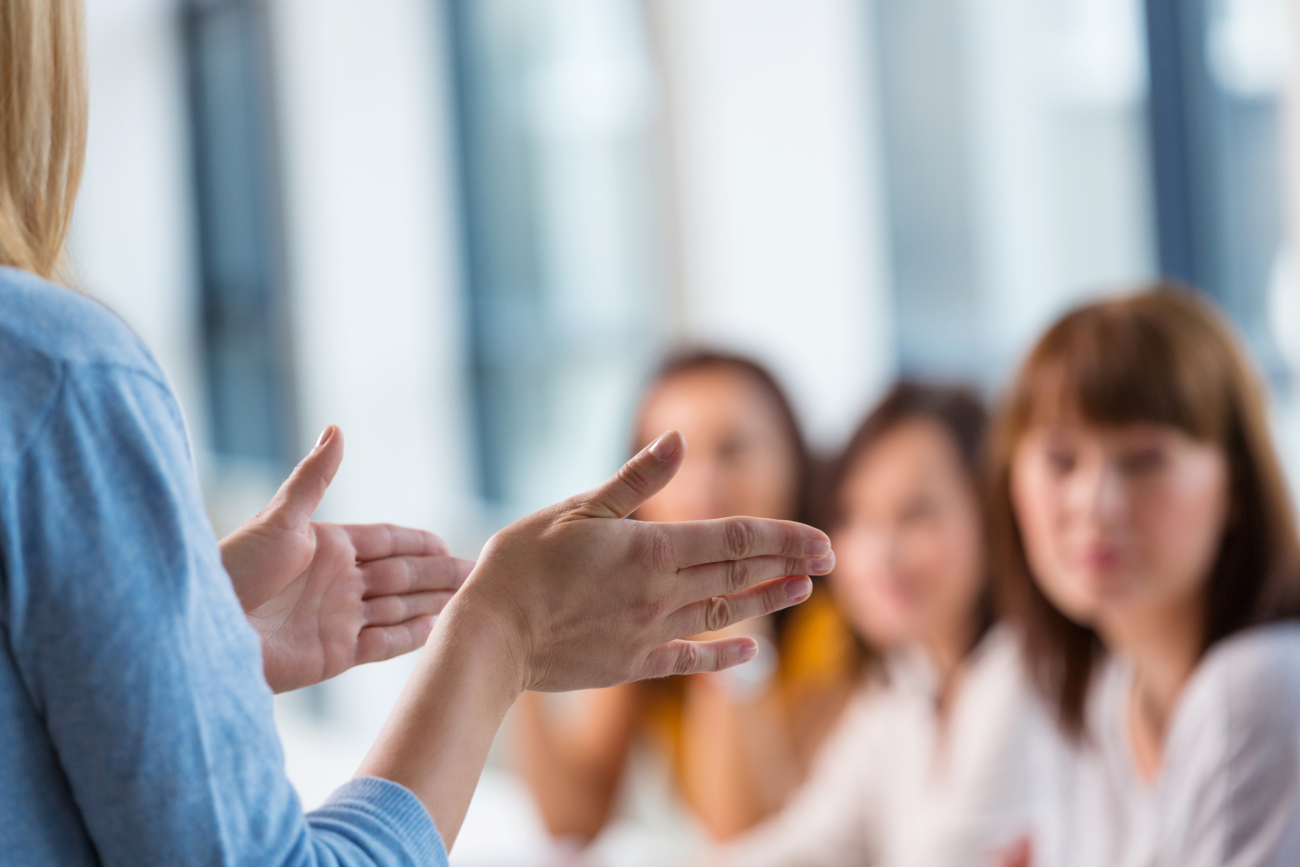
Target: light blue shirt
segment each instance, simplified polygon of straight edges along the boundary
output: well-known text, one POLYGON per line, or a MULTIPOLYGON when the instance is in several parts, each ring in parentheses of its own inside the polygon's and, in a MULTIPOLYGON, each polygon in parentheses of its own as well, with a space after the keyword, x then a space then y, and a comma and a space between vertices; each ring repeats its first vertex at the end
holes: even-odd
POLYGON ((6 865, 409 865, 446 865, 445 851, 427 811, 407 788, 369 777, 344 784, 322 808, 306 815, 286 776, 256 635, 243 617, 203 508, 179 407, 152 356, 112 313, 85 297, 10 268, 0 268, 0 862, 6 865))

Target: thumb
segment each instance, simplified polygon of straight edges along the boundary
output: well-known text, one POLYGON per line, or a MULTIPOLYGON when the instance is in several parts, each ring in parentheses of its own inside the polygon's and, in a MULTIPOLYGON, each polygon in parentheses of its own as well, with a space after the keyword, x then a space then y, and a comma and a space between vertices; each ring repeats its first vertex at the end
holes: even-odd
POLYGON ((685 440, 677 431, 668 431, 632 458, 610 479, 581 498, 574 513, 588 517, 623 518, 630 514, 647 500, 666 486, 681 466, 685 453, 685 440))
POLYGON ((1031 841, 1026 837, 1022 837, 1006 849, 1002 854, 1001 867, 1031 867, 1032 861, 1032 848, 1031 841))
POLYGON ((336 425, 330 425, 322 433, 315 447, 296 467, 280 488, 270 506, 270 511, 277 511, 309 519, 316 510, 341 463, 344 453, 342 432, 336 425))

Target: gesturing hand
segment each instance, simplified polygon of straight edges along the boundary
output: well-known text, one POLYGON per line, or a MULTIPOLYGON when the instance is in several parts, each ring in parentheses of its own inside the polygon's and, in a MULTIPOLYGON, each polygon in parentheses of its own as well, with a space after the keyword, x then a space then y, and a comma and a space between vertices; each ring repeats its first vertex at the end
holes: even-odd
POLYGON ((741 517, 673 524, 621 520, 669 482, 682 463, 686 447, 679 434, 670 431, 626 464, 616 476, 596 489, 529 516, 496 534, 488 543, 456 606, 461 612, 475 609, 494 622, 519 671, 522 689, 559 690, 607 686, 644 678, 720 670, 748 660, 758 651, 754 639, 741 636, 703 642, 680 639, 712 631, 804 601, 812 591, 808 575, 830 572, 834 562, 828 538, 821 532, 797 523, 741 517))
POLYGON ((261 636, 266 679, 276 693, 301 688, 333 677, 356 665, 388 659, 422 647, 432 628, 433 620, 467 576, 474 563, 450 557, 442 539, 423 531, 385 525, 338 525, 310 520, 344 457, 342 433, 331 425, 282 486, 265 510, 220 542, 223 560, 248 619, 261 636))
POLYGON ((830 572, 834 559, 826 535, 797 523, 743 517, 675 524, 621 520, 669 482, 681 465, 686 444, 672 431, 630 460, 614 478, 592 491, 528 516, 495 534, 468 580, 448 605, 384 729, 357 774, 382 777, 404 785, 424 803, 449 850, 454 841, 492 740, 505 714, 524 689, 559 690, 609 686, 643 678, 721 670, 752 658, 758 647, 752 638, 740 636, 702 642, 683 639, 796 604, 811 595, 809 575, 830 572))

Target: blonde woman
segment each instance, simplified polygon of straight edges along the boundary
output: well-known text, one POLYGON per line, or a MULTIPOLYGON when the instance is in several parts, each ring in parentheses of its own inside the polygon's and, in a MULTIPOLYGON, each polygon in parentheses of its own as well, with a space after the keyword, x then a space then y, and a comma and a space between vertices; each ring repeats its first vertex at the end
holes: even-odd
POLYGON ((341 460, 341 436, 332 429, 268 511, 221 551, 205 518, 176 401, 149 352, 102 306, 57 284, 84 152, 86 115, 81 4, 73 0, 6 0, 0 7, 0 516, 0 849, 6 864, 445 864, 495 731, 521 690, 608 686, 644 677, 724 669, 752 657, 757 646, 747 637, 700 643, 679 639, 797 603, 811 592, 807 573, 827 571, 832 558, 826 536, 796 523, 748 519, 657 526, 620 520, 666 484, 682 463, 686 444, 672 431, 657 439, 603 486, 519 521, 496 535, 423 644, 418 666, 387 725, 356 774, 321 809, 305 815, 284 774, 264 669, 284 688, 318 679, 384 652, 357 625, 407 625, 408 641, 420 644, 428 615, 378 614, 372 598, 404 599, 403 589, 378 580, 424 570, 444 574, 444 595, 461 577, 433 536, 394 528, 329 528, 305 517, 326 481, 316 472, 341 460), (338 609, 353 622, 324 644, 353 654, 324 658, 322 604, 337 589, 353 593, 338 609), (279 617, 278 639, 260 641, 239 599, 262 615, 279 617))

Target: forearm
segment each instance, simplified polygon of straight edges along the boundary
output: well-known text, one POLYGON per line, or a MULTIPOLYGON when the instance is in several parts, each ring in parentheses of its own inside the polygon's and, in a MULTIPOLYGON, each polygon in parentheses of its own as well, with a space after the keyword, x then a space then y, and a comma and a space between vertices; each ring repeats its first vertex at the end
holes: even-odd
POLYGON ((781 711, 776 695, 768 695, 747 701, 737 701, 706 677, 692 678, 686 691, 684 749, 686 761, 684 785, 689 799, 714 840, 728 840, 766 818, 780 805, 774 792, 788 793, 792 774, 788 737, 780 719, 781 711))
POLYGON ((490 619, 475 609, 473 601, 459 596, 446 608, 422 652, 417 667, 378 739, 358 770, 358 776, 373 776, 395 781, 413 792, 429 811, 446 847, 450 849, 461 825, 495 735, 507 711, 522 691, 521 669, 490 619))
MULTIPOLYGON (((521 770, 536 799, 548 831, 555 836, 591 840, 607 821, 626 747, 609 756, 579 755, 581 748, 592 745, 572 743, 576 738, 567 735, 547 711, 544 695, 525 692, 516 708, 521 739, 521 770)), ((608 740, 609 732, 583 732, 588 740, 604 735, 608 740)), ((581 709, 588 714, 601 708, 585 706, 581 709)))

